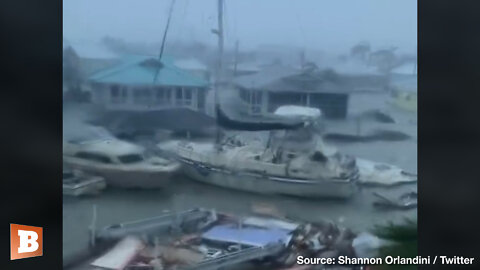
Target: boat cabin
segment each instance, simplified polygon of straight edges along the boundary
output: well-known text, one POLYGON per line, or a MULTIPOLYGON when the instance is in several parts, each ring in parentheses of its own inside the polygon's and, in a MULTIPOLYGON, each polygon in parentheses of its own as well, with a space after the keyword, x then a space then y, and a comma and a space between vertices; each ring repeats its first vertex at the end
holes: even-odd
POLYGON ((104 164, 132 164, 141 162, 145 160, 144 154, 144 150, 142 147, 119 140, 100 140, 96 141, 88 141, 80 142, 70 141, 65 144, 64 149, 64 154, 73 157, 104 164))

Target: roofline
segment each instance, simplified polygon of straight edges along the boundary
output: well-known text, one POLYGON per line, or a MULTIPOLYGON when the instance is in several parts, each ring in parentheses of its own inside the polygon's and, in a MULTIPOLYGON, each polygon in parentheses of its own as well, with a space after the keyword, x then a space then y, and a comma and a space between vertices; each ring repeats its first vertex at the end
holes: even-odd
POLYGON ((124 85, 142 87, 182 87, 201 88, 207 88, 211 85, 208 84, 200 86, 180 85, 171 85, 147 84, 130 84, 126 83, 110 82, 98 81, 92 80, 90 80, 88 81, 93 82, 98 84, 117 85, 124 85))
MULTIPOLYGON (((186 70, 180 68, 169 62, 164 60, 165 59, 160 60, 154 56, 142 55, 132 55, 129 57, 138 57, 138 59, 134 59, 134 61, 128 62, 130 61, 125 61, 126 57, 122 62, 115 66, 108 68, 104 70, 100 70, 90 75, 88 78, 89 81, 94 81, 99 82, 96 80, 102 80, 106 78, 124 70, 130 67, 139 65, 144 61, 152 59, 160 62, 163 66, 163 68, 167 68, 181 75, 192 77, 194 81, 198 81, 198 84, 207 86, 210 84, 205 80, 192 74, 186 70), (105 74, 101 74, 100 72, 105 72, 105 74)), ((152 85, 156 85, 152 81, 152 85)), ((132 85, 137 85, 136 83, 132 85)))
POLYGON ((346 91, 334 91, 336 90, 328 91, 329 90, 324 91, 320 91, 310 90, 311 91, 305 90, 276 90, 261 88, 250 88, 242 87, 238 86, 239 89, 248 90, 259 91, 275 93, 287 93, 285 92, 294 93, 328 93, 337 94, 335 93, 342 94, 350 94, 355 92, 354 90, 346 91))

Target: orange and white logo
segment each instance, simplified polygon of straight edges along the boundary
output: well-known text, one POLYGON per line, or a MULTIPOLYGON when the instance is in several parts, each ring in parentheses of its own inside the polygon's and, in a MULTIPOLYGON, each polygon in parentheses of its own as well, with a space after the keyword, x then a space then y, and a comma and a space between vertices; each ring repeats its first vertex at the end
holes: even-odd
POLYGON ((11 260, 33 257, 42 256, 43 254, 43 227, 38 227, 15 224, 10 224, 10 228, 11 236, 10 234, 11 244, 11 260))

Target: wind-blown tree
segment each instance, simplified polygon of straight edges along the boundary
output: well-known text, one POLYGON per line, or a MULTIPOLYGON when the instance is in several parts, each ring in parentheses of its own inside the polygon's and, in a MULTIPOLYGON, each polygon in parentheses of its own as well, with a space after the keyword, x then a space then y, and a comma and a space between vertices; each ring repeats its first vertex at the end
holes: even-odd
POLYGON ((84 80, 84 75, 81 68, 80 64, 80 60, 78 56, 72 48, 73 47, 67 47, 63 53, 63 82, 67 89, 65 99, 71 101, 82 102, 86 100, 86 96, 82 89, 81 85, 84 80))
POLYGON ((378 71, 385 75, 387 79, 387 83, 386 87, 390 86, 391 74, 393 69, 399 66, 400 62, 398 58, 395 53, 396 47, 391 48, 378 50, 370 54, 369 59, 369 64, 377 67, 378 71))
POLYGON ((363 63, 367 63, 366 62, 370 53, 370 44, 366 42, 362 42, 352 47, 350 51, 350 55, 352 58, 361 60, 363 63))

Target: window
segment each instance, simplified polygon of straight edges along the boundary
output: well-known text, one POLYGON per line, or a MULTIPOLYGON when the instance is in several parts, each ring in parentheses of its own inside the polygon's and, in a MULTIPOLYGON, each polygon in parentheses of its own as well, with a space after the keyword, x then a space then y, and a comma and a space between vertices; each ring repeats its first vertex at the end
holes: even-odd
POLYGON ((182 99, 183 95, 182 94, 182 88, 178 87, 176 89, 176 98, 178 99, 182 99))
POLYGON ((188 106, 192 104, 192 89, 186 88, 184 88, 184 105, 187 105, 188 106))
POLYGON ((189 88, 177 87, 172 89, 175 91, 175 105, 180 106, 191 106, 193 103, 194 88, 189 88))
POLYGON ((254 91, 253 93, 252 91, 252 101, 251 103, 255 105, 260 105, 262 101, 262 92, 258 91, 254 91))
POLYGON ((161 88, 157 88, 156 90, 155 88, 155 100, 157 104, 164 104, 166 102, 165 97, 165 93, 166 89, 161 88))
POLYGON ((120 90, 119 86, 115 85, 113 85, 113 87, 112 85, 110 89, 111 97, 114 98, 118 98, 120 95, 120 90))
POLYGON ((122 87, 121 91, 121 95, 123 100, 126 101, 128 94, 128 89, 126 87, 122 87))
POLYGON ((127 90, 117 85, 112 85, 110 89, 110 98, 112 103, 120 103, 124 102, 125 98, 124 97, 124 91, 126 91, 127 90))
POLYGON ((119 161, 125 164, 136 163, 140 162, 144 160, 142 156, 138 154, 130 154, 126 155, 118 156, 119 161))
POLYGON ((308 102, 308 98, 307 95, 309 94, 303 93, 301 94, 300 95, 300 105, 303 106, 309 106, 308 102))
POLYGON ((176 105, 178 106, 182 106, 183 104, 183 97, 182 88, 178 87, 176 88, 175 89, 176 105))
POLYGON ((243 101, 248 102, 249 102, 250 98, 249 99, 249 94, 248 90, 242 89, 240 91, 240 97, 243 101))
POLYGON ((251 98, 250 103, 250 112, 253 114, 257 114, 261 113, 262 101, 262 92, 258 91, 252 91, 250 97, 251 98))
POLYGON ((161 89, 156 89, 156 92, 155 90, 157 100, 163 100, 164 98, 164 89, 159 88, 161 89))
POLYGON ((136 88, 138 89, 134 89, 134 102, 137 104, 147 104, 152 101, 151 100, 152 94, 149 88, 136 88))
POLYGON ((75 156, 82 159, 94 161, 101 163, 111 163, 111 161, 109 157, 99 154, 94 153, 82 152, 78 152, 75 156))
POLYGON ((184 89, 185 91, 185 99, 191 99, 192 97, 192 89, 189 89, 188 88, 184 89))
POLYGON ((171 93, 172 89, 166 89, 166 91, 165 96, 167 100, 170 100, 171 98, 171 93))
POLYGON ((150 96, 151 94, 149 89, 140 89, 139 92, 140 90, 140 95, 144 98, 150 98, 150 96))

